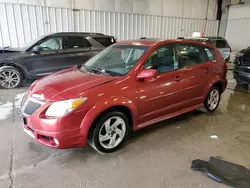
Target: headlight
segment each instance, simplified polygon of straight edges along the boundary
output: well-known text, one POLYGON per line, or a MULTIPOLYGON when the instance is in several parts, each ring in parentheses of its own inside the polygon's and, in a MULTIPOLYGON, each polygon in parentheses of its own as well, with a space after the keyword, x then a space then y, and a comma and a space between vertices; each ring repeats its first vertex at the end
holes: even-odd
POLYGON ((61 101, 56 102, 52 103, 48 109, 47 110, 45 114, 48 117, 61 117, 77 109, 83 102, 87 100, 87 98, 80 98, 76 99, 73 99, 61 101))

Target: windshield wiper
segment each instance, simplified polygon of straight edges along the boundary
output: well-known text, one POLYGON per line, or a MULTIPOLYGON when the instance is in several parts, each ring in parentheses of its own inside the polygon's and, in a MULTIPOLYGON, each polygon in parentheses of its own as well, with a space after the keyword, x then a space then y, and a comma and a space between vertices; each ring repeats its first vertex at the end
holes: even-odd
POLYGON ((84 68, 84 71, 92 73, 94 73, 94 71, 90 69, 91 68, 84 66, 86 65, 80 65, 76 67, 82 71, 84 68))
POLYGON ((106 69, 103 69, 95 67, 87 67, 90 69, 95 73, 98 74, 111 75, 104 70, 106 69))

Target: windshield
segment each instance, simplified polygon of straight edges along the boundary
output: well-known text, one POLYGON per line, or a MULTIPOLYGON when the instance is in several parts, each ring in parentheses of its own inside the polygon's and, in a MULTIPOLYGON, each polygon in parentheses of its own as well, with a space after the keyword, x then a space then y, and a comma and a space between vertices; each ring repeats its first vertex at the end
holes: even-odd
POLYGON ((115 45, 107 48, 101 52, 85 63, 85 65, 80 69, 84 69, 91 70, 94 72, 97 70, 100 73, 107 74, 113 76, 122 76, 126 74, 131 70, 146 51, 147 51, 148 47, 146 46, 123 45, 122 45, 115 45))

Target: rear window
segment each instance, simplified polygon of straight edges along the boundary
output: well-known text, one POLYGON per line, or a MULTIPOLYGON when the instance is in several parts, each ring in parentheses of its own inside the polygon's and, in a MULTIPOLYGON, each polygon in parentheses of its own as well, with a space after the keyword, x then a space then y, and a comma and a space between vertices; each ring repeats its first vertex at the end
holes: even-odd
POLYGON ((114 38, 112 37, 91 37, 101 44, 106 47, 107 47, 115 43, 116 42, 114 38))
POLYGON ((70 36, 71 37, 66 37, 65 46, 65 48, 80 48, 91 47, 91 45, 86 38, 82 37, 78 37, 70 36))
POLYGON ((212 48, 204 47, 204 50, 207 56, 209 61, 213 61, 215 58, 215 53, 213 49, 212 48))
POLYGON ((212 40, 212 43, 218 48, 228 48, 227 42, 224 40, 212 40))

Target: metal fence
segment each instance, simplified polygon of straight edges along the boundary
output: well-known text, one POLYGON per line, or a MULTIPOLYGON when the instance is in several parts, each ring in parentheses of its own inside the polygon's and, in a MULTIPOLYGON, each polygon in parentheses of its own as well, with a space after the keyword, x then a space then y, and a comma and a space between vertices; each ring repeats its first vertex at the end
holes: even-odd
MULTIPOLYGON (((78 10, 63 8, 58 8, 38 6, 4 3, 0 3, 0 46, 8 46, 19 47, 40 36, 49 33, 66 31, 99 32, 115 36, 119 40, 135 39, 141 37, 164 38, 175 38, 181 36, 190 36, 195 31, 202 31, 206 21, 203 19, 184 18, 148 15, 128 13, 109 12, 86 10, 78 10)), ((207 20, 206 35, 217 36, 218 28, 218 21, 214 20, 207 20)))

